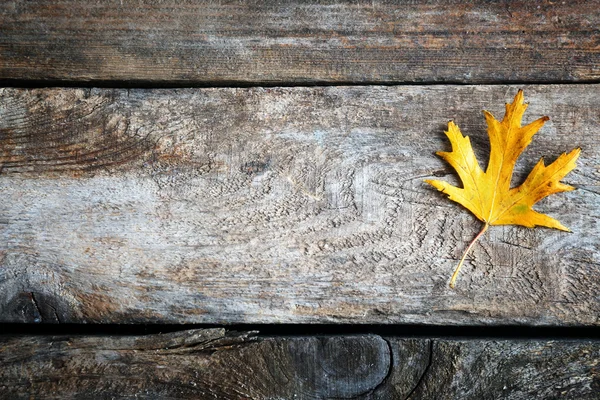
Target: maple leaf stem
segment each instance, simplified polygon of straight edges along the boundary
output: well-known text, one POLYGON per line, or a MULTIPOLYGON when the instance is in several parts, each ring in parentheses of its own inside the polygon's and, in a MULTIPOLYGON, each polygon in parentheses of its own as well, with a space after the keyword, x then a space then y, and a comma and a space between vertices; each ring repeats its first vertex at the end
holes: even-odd
POLYGON ((454 288, 456 279, 467 255, 475 243, 487 230, 489 226, 490 225, 486 222, 481 230, 469 244, 464 253, 461 259, 452 276, 449 284, 450 288, 454 288))

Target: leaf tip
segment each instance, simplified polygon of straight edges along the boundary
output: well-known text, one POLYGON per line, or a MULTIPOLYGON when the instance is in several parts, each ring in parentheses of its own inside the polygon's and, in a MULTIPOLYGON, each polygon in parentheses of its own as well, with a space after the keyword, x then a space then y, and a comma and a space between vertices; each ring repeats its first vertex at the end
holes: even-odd
POLYGON ((554 228, 564 232, 570 233, 574 233, 571 230, 560 223, 558 223, 558 225, 554 227, 554 228))
POLYGON ((441 190, 439 187, 438 189, 437 182, 439 182, 439 181, 432 179, 424 179, 424 182, 430 185, 439 190, 441 190))
POLYGON ((524 97, 524 90, 521 88, 520 88, 517 93, 515 97, 515 103, 518 98, 522 104, 524 97))

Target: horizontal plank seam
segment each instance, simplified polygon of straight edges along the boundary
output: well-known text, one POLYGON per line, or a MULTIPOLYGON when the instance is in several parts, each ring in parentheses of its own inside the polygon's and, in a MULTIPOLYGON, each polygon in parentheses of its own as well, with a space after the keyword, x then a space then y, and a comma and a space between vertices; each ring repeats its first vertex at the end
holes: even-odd
POLYGON ((232 89, 239 88, 270 87, 284 88, 289 87, 328 87, 333 86, 338 87, 397 86, 463 86, 486 85, 494 86, 511 85, 579 85, 586 84, 593 85, 600 84, 600 78, 596 79, 582 80, 514 80, 492 81, 456 81, 452 80, 438 81, 316 81, 288 82, 254 81, 249 82, 241 81, 204 82, 190 81, 137 81, 133 80, 121 81, 90 80, 82 81, 40 80, 24 80, 0 79, 0 87, 13 88, 94 88, 117 89, 170 89, 193 88, 228 88, 232 89))
POLYGON ((494 326, 397 325, 347 324, 332 325, 322 324, 254 324, 232 325, 162 324, 69 324, 57 324, 47 323, 37 324, 8 323, 2 325, 2 335, 77 335, 98 334, 118 336, 126 336, 176 332, 194 329, 204 329, 223 328, 235 332, 258 332, 257 337, 289 337, 339 335, 365 335, 372 334, 380 336, 431 338, 460 338, 465 340, 486 338, 511 340, 516 339, 588 339, 600 341, 600 326, 522 326, 516 325, 494 326))

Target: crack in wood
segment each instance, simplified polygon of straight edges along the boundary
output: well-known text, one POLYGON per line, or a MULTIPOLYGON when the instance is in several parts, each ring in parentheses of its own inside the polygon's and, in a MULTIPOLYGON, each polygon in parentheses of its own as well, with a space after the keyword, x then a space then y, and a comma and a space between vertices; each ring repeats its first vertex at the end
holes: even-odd
POLYGON ((351 400, 355 399, 358 400, 368 398, 376 393, 380 389, 385 388, 394 372, 394 352, 391 344, 389 340, 381 336, 376 336, 387 344, 389 355, 388 362, 389 367, 386 374, 378 384, 372 388, 364 392, 351 397, 331 397, 327 400, 351 400))
POLYGON ((32 303, 34 305, 35 309, 35 310, 39 316, 39 321, 36 321, 37 318, 34 315, 34 321, 37 322, 44 322, 44 317, 42 312, 39 306, 35 296, 34 292, 29 292, 32 303))
POLYGON ((412 396, 416 394, 418 389, 424 384, 426 377, 433 362, 434 346, 434 340, 430 338, 428 347, 429 351, 428 358, 428 362, 416 385, 408 394, 404 400, 411 400, 412 396))

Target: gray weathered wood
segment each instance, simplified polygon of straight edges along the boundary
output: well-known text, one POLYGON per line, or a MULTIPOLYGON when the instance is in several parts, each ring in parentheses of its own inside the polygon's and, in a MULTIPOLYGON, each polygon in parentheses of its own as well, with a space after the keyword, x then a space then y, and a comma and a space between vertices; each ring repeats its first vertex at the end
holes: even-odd
POLYGON ((600 54, 598 50, 600 18, 600 3, 596 0, 544 2, 534 1, 477 1, 461 2, 443 0, 408 2, 323 0, 309 3, 302 1, 263 2, 259 1, 222 2, 186 0, 136 1, 98 0, 92 2, 75 0, 0 1, 0 80, 123 81, 130 86, 140 82, 171 84, 286 82, 519 82, 598 81, 600 77, 600 54))
POLYGON ((371 391, 383 381, 390 369, 390 349, 385 340, 377 336, 310 337, 298 338, 266 338, 256 341, 246 336, 227 335, 222 328, 205 331, 192 331, 144 337, 21 337, 0 339, 0 397, 16 399, 28 396, 59 399, 74 398, 169 398, 220 399, 294 399, 354 398, 371 391))
POLYGON ((451 117, 470 135, 480 159, 485 160, 488 144, 481 108, 500 116, 518 89, 512 86, 350 87, 147 90, 71 89, 0 89, 0 321, 32 322, 304 323, 308 322, 472 324, 599 325, 600 261, 599 221, 600 99, 597 85, 535 86, 523 87, 530 106, 524 118, 527 122, 546 114, 552 117, 518 163, 515 181, 521 180, 541 155, 549 161, 577 145, 583 149, 578 167, 564 180, 579 190, 546 198, 537 207, 572 228, 573 233, 509 226, 492 228, 475 248, 459 278, 456 291, 448 288, 448 279, 466 245, 480 229, 480 223, 465 210, 422 182, 433 176, 455 181, 455 175, 433 152, 450 147, 442 132, 451 117))
POLYGON ((600 341, 513 340, 509 341, 479 339, 475 340, 411 339, 370 335, 286 337, 256 337, 246 334, 227 333, 222 329, 185 331, 161 335, 130 337, 66 336, 0 337, 0 398, 14 399, 45 398, 49 399, 132 398, 229 399, 355 399, 360 400, 415 399, 496 399, 528 400, 557 398, 566 399, 596 399, 600 388, 600 341))

